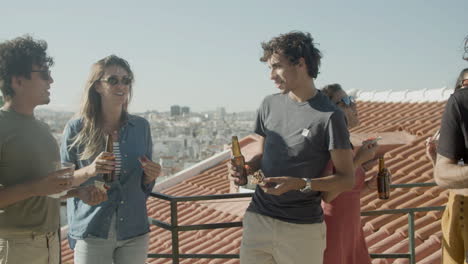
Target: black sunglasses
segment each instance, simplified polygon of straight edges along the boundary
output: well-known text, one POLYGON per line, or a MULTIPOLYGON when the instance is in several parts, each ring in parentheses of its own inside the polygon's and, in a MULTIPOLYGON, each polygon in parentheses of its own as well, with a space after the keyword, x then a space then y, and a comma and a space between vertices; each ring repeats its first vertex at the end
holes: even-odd
POLYGON ((354 96, 347 96, 342 98, 341 97, 340 101, 337 102, 337 104, 341 103, 345 104, 345 106, 349 107, 353 105, 355 105, 356 101, 354 96))
POLYGON ((461 86, 464 87, 464 86, 468 86, 468 79, 463 79, 461 82, 461 86))
POLYGON ((132 78, 131 78, 127 76, 122 77, 122 79, 118 80, 120 79, 116 76, 111 76, 106 79, 101 79, 100 81, 106 82, 112 86, 120 84, 125 85, 130 85, 132 82, 132 78))
POLYGON ((46 80, 47 81, 51 79, 51 71, 48 69, 44 70, 31 70, 31 72, 38 72, 40 76, 40 77, 42 80, 46 80))

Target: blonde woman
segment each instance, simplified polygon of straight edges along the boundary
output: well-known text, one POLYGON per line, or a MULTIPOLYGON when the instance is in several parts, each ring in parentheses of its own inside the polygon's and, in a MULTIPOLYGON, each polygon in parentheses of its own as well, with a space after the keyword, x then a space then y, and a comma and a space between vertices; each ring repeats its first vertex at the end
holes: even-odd
POLYGON ((152 161, 152 143, 149 123, 143 118, 129 114, 127 108, 132 94, 133 74, 127 61, 114 55, 99 60, 92 67, 90 76, 86 84, 80 112, 77 117, 68 123, 64 132, 61 149, 62 161, 73 162, 76 167, 74 184, 91 185, 97 180, 102 180, 102 174, 115 171, 116 178, 109 184, 107 194, 108 200, 96 206, 90 206, 75 198, 71 198, 67 201, 70 247, 75 250, 74 259, 77 264, 138 263, 145 263, 147 253, 149 225, 147 218, 146 201, 156 179, 160 173, 160 166, 152 161), (104 152, 105 138, 109 133, 113 137, 114 153, 104 152), (104 159, 111 155, 115 156, 115 161, 104 159))

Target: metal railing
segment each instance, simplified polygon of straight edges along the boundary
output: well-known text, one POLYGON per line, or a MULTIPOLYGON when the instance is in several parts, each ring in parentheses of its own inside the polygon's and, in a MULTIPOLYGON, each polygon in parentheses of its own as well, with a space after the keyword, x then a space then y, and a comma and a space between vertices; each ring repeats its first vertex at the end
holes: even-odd
MULTIPOLYGON (((170 202, 171 219, 171 223, 168 223, 148 217, 151 224, 155 225, 171 232, 172 238, 172 254, 162 254, 152 253, 148 254, 148 258, 171 258, 174 264, 179 264, 181 258, 201 258, 212 259, 216 258, 227 259, 239 258, 239 254, 181 254, 179 251, 179 232, 184 231, 188 231, 212 229, 238 227, 242 227, 242 222, 214 223, 209 224, 187 225, 180 226, 178 222, 178 202, 217 200, 243 198, 252 197, 253 193, 242 193, 215 195, 197 196, 181 196, 177 197, 160 193, 151 193, 151 196, 160 199, 170 202)), ((434 207, 408 208, 402 209, 395 209, 368 211, 361 212, 361 216, 370 216, 388 214, 408 214, 408 227, 409 253, 375 254, 370 254, 370 258, 408 258, 411 264, 416 264, 415 241, 415 232, 414 221, 416 212, 440 211, 444 210, 445 206, 436 206, 434 207)), ((414 183, 412 184, 394 184, 389 187, 393 188, 433 187, 437 185, 434 183, 414 183)))
MULTIPOLYGON (((445 206, 435 206, 433 207, 407 208, 401 209, 393 209, 381 210, 367 211, 361 212, 361 216, 368 216, 388 214, 408 214, 408 227, 409 253, 402 253, 380 254, 370 254, 371 258, 405 258, 409 259, 410 264, 416 264, 416 254, 415 250, 416 246, 415 241, 415 228, 414 224, 415 218, 415 212, 443 211, 445 208, 445 206)), ((410 184, 392 184, 389 188, 403 188, 426 187, 432 187, 437 185, 434 183, 414 183, 410 184)))
POLYGON ((205 258, 212 259, 217 258, 228 259, 239 258, 239 254, 179 254, 179 231, 189 231, 211 229, 223 228, 242 227, 242 222, 217 223, 207 224, 191 225, 179 226, 178 221, 178 212, 177 210, 179 202, 197 201, 216 200, 242 198, 252 197, 253 193, 241 193, 217 195, 195 196, 180 196, 178 197, 167 195, 160 193, 151 193, 151 196, 157 198, 168 201, 170 202, 171 220, 171 224, 151 218, 149 218, 150 223, 162 228, 168 230, 172 233, 172 254, 148 254, 148 258, 172 258, 174 264, 178 264, 180 258, 205 258))

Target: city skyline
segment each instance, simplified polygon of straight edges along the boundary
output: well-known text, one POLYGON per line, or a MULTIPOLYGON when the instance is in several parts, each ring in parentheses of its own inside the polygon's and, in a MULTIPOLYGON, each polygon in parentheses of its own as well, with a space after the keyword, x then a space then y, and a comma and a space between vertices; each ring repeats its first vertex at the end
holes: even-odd
POLYGON ((167 111, 171 105, 187 105, 196 113, 225 106, 227 112, 255 111, 264 97, 278 91, 270 80, 267 66, 259 61, 262 52, 260 44, 279 34, 295 30, 310 32, 323 54, 322 66, 315 84, 319 87, 331 83, 340 83, 345 89, 376 90, 408 90, 452 87, 460 70, 468 66, 461 58, 463 51, 463 40, 468 34, 462 0, 439 1, 433 0, 360 1, 356 3, 341 1, 291 1, 286 4, 280 1, 186 1, 178 2, 142 1, 135 2, 93 1, 67 2, 51 0, 43 2, 20 3, 10 1, 2 5, 3 12, 0 21, 5 26, 0 34, 0 42, 25 34, 48 41, 49 52, 55 59, 52 75, 55 81, 52 85, 50 108, 77 112, 83 87, 92 63, 110 54, 116 54, 128 60, 135 74, 135 92, 130 108, 131 112, 167 111))

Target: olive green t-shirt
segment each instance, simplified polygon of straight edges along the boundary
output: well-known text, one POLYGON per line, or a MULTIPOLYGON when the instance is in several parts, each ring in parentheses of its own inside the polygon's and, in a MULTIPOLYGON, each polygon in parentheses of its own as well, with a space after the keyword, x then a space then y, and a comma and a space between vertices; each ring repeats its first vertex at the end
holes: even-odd
MULTIPOLYGON (((31 181, 32 180, 45 177, 49 173, 55 170, 56 165, 60 160, 59 148, 57 143, 50 131, 49 126, 31 116, 24 115, 8 110, 0 110, 0 186, 7 187, 31 181)), ((59 216, 60 204, 59 199, 55 199, 44 196, 35 196, 0 209, 0 234, 19 231, 48 232, 58 231, 59 226, 59 216)))

